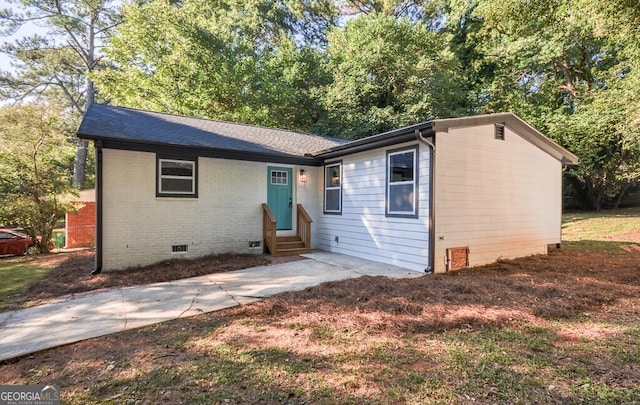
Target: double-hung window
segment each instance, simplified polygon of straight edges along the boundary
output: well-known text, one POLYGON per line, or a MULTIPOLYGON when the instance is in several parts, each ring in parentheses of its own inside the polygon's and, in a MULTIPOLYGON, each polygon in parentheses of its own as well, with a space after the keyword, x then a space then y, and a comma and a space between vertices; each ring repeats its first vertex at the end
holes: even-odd
POLYGON ((409 149, 396 150, 387 152, 387 169, 386 212, 386 216, 411 217, 418 217, 418 206, 417 197, 418 193, 417 178, 418 180, 417 160, 418 150, 416 146, 409 149))
POLYGON ((158 158, 158 165, 157 188, 157 196, 174 197, 197 197, 197 179, 196 175, 197 165, 195 160, 186 160, 168 159, 158 158))
POLYGON ((325 166, 325 176, 324 199, 324 212, 330 214, 341 214, 342 210, 342 197, 341 193, 342 189, 342 172, 341 168, 342 166, 341 161, 336 163, 332 163, 325 166))

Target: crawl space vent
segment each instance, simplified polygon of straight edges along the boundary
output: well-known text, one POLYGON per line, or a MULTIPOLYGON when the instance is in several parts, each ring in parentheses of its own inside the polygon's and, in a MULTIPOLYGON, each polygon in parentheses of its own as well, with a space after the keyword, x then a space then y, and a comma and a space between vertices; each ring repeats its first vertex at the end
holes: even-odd
POLYGON ((172 253, 176 253, 187 252, 188 250, 188 245, 173 245, 172 248, 172 253))
POLYGON ((447 269, 448 271, 464 269, 469 267, 469 247, 456 247, 454 248, 449 248, 446 250, 447 258, 447 269))

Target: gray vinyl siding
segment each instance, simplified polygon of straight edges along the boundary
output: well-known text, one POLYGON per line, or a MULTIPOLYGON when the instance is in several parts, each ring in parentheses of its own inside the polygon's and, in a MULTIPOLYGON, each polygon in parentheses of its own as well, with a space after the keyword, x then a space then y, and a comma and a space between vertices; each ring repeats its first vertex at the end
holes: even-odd
POLYGON ((418 151, 418 218, 401 218, 385 216, 386 192, 386 167, 387 151, 405 147, 409 149, 417 146, 415 142, 383 148, 342 157, 342 215, 330 215, 320 214, 319 219, 319 247, 324 250, 350 255, 421 271, 429 266, 429 190, 430 156, 428 148, 420 143, 418 151), (337 235, 339 242, 334 242, 337 235))

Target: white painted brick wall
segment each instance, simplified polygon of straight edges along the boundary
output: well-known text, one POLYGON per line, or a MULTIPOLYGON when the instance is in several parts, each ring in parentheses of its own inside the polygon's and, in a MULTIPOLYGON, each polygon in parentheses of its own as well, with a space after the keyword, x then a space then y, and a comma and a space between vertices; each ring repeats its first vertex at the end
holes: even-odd
POLYGON ((248 241, 262 241, 262 216, 260 204, 266 201, 266 167, 263 163, 204 158, 200 158, 198 164, 198 198, 168 198, 155 196, 156 162, 155 154, 151 153, 113 150, 105 149, 103 153, 104 170, 103 181, 103 270, 122 269, 179 257, 191 258, 208 254, 226 252, 261 253, 261 249, 249 249, 248 241), (188 253, 172 253, 172 245, 188 245, 188 253))

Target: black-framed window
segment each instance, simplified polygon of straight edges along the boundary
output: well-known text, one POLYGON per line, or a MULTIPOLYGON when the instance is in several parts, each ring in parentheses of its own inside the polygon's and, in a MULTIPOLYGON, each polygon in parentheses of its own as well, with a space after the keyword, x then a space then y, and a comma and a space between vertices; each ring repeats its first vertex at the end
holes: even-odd
POLYGON ((172 159, 166 158, 157 158, 157 180, 156 195, 160 197, 174 197, 193 198, 197 197, 197 160, 172 159))
POLYGON ((386 201, 386 216, 409 217, 418 217, 418 146, 409 148, 387 151, 387 158, 386 201))
POLYGON ((324 213, 331 214, 342 214, 342 162, 334 162, 329 164, 325 165, 324 196, 324 213))

